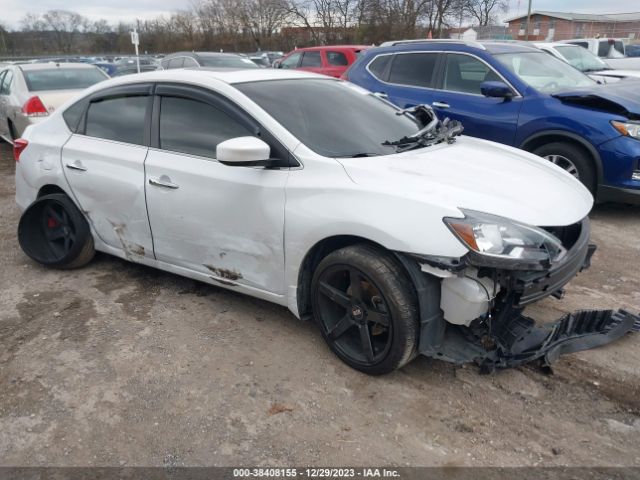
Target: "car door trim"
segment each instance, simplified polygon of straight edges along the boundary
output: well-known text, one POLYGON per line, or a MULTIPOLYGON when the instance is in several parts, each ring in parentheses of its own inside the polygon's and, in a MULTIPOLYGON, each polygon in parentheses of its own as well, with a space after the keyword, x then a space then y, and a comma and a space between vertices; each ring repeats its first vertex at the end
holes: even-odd
MULTIPOLYGON (((444 50, 413 50, 409 51, 383 53, 374 57, 366 64, 365 69, 371 76, 382 83, 389 85, 407 88, 414 88, 424 90, 440 92, 445 92, 483 97, 484 95, 437 88, 441 84, 442 74, 446 60, 446 54, 451 54, 466 55, 474 58, 482 62, 491 70, 495 73, 512 89, 515 94, 511 99, 517 98, 521 98, 522 94, 499 72, 495 68, 480 57, 474 54, 467 52, 444 50), (438 54, 439 56, 436 62, 435 71, 435 80, 432 87, 425 87, 395 83, 384 80, 379 77, 372 72, 369 67, 376 59, 382 56, 409 54, 415 54, 418 53, 438 54)), ((386 78, 388 78, 393 64, 393 60, 386 66, 384 73, 386 78)))

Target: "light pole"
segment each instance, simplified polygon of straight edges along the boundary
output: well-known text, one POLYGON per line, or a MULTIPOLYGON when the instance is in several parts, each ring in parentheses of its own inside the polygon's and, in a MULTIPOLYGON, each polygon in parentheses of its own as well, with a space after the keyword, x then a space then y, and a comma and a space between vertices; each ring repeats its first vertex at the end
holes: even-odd
POLYGON ((528 41, 529 37, 529 30, 531 13, 532 5, 532 0, 528 0, 528 8, 526 24, 525 41, 528 41))

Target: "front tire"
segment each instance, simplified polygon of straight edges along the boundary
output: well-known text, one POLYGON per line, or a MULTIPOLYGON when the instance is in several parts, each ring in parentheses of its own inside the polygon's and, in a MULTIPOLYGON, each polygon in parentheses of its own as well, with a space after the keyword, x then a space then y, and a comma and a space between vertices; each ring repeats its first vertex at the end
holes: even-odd
POLYGON ((351 367, 367 374, 378 375, 389 373, 408 363, 416 354, 419 335, 418 305, 414 288, 403 269, 390 253, 367 244, 357 244, 332 252, 323 259, 314 272, 311 288, 313 312, 322 334, 330 349, 342 360, 351 367))
POLYGON ((18 228, 18 238, 21 248, 30 258, 44 265, 66 269, 78 268, 88 263, 95 254, 94 243, 88 222, 69 197, 64 194, 51 194, 40 197, 27 208, 21 217, 18 228))
POLYGON ((562 168, 582 182, 594 196, 596 191, 596 174, 591 157, 587 151, 583 148, 573 144, 564 142, 555 142, 543 145, 534 150, 533 153, 542 157, 562 168))

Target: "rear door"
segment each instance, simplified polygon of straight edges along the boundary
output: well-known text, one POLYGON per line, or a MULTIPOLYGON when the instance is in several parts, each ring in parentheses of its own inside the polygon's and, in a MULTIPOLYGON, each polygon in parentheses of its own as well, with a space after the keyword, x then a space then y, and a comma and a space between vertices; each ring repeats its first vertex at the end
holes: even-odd
POLYGON ((517 129, 519 112, 522 105, 522 98, 514 88, 513 91, 515 96, 509 99, 484 97, 479 87, 483 81, 505 81, 490 65, 475 56, 459 53, 447 53, 444 59, 440 77, 437 83, 438 88, 434 93, 431 104, 441 119, 447 117, 461 121, 464 127, 464 134, 507 144, 513 144, 517 129))
POLYGON ((435 100, 433 88, 439 63, 440 54, 436 52, 404 52, 389 56, 379 56, 367 67, 370 72, 381 81, 376 91, 387 95, 390 101, 402 108, 406 108, 425 103, 431 104, 435 100))
POLYGON ((324 65, 324 74, 338 78, 345 72, 348 67, 355 59, 355 53, 351 51, 340 49, 334 50, 326 50, 322 52, 324 65))
MULTIPOLYGON (((285 185, 289 170, 230 166, 219 163, 215 157, 217 144, 232 138, 257 135, 260 130, 256 123, 245 113, 223 96, 196 87, 172 85, 159 85, 156 91, 152 143, 146 162, 146 190, 149 216, 157 259, 193 271, 205 274, 218 283, 225 285, 239 285, 252 289, 280 294, 284 292, 284 252, 283 248, 285 185)), ((284 158, 282 149, 268 141, 268 132, 264 131, 259 136, 272 145, 271 157, 284 158)))
POLYGON ((78 204, 90 221, 100 239, 110 247, 124 251, 125 256, 131 260, 147 257, 153 258, 153 249, 145 201, 144 182, 144 162, 147 155, 150 132, 150 115, 153 98, 151 94, 152 86, 147 84, 118 87, 101 92, 90 99, 77 133, 73 134, 63 148, 61 160, 65 175, 78 204))

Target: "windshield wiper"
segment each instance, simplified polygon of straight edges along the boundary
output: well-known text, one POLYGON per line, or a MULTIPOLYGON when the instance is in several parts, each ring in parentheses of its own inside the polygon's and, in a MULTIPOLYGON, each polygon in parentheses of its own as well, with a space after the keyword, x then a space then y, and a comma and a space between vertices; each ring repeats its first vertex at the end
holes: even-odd
POLYGON ((398 111, 397 115, 409 114, 416 118, 424 127, 413 135, 407 136, 395 141, 386 141, 381 145, 386 146, 395 146, 398 153, 418 148, 426 147, 443 142, 450 144, 455 142, 455 137, 460 135, 464 129, 460 122, 446 118, 442 121, 439 120, 430 105, 421 104, 411 108, 398 111))

